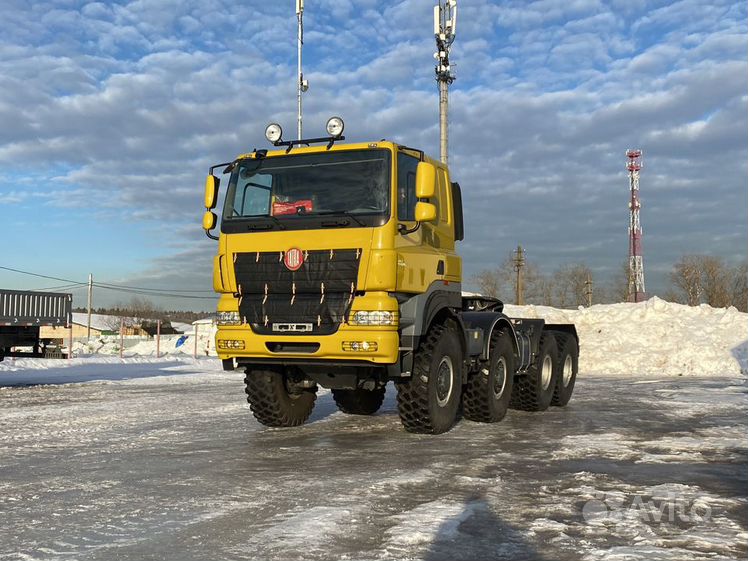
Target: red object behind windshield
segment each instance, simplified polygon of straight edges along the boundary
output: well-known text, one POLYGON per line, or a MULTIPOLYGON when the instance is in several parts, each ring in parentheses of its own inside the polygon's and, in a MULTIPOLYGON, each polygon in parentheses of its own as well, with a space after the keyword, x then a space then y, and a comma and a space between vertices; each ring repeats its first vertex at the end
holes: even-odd
POLYGON ((304 214, 310 212, 312 212, 313 208, 312 200, 307 199, 305 200, 299 200, 291 202, 273 202, 272 207, 272 216, 304 214))

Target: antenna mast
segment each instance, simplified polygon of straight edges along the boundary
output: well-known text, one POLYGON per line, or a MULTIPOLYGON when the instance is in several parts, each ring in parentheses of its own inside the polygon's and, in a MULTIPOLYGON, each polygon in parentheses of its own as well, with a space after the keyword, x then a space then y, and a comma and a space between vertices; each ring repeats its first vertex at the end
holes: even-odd
POLYGON ((644 273, 642 249, 642 231, 640 219, 640 212, 641 204, 639 198, 639 173, 643 165, 642 160, 642 149, 630 149, 626 151, 630 190, 630 200, 629 204, 630 212, 629 239, 629 274, 628 297, 629 302, 641 302, 646 300, 646 295, 644 281, 644 273))
POLYGON ((434 31, 437 48, 435 55, 437 62, 435 71, 439 89, 440 148, 440 158, 442 163, 448 164, 448 88, 455 78, 451 71, 449 60, 450 49, 455 38, 457 13, 457 0, 440 0, 434 8, 434 31))
POLYGON ((296 0, 296 10, 298 26, 297 33, 297 56, 298 54, 297 76, 297 138, 302 140, 302 94, 308 90, 308 81, 303 78, 302 67, 303 26, 303 22, 304 0, 296 0))

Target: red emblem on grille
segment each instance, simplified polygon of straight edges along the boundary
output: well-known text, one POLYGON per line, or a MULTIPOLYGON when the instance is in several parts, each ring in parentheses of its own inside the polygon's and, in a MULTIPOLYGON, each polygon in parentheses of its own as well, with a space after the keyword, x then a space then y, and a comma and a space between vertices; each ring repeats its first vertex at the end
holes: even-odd
POLYGON ((303 265, 304 261, 304 255, 302 251, 298 248, 292 248, 287 250, 284 256, 284 263, 287 268, 291 271, 296 271, 303 265))

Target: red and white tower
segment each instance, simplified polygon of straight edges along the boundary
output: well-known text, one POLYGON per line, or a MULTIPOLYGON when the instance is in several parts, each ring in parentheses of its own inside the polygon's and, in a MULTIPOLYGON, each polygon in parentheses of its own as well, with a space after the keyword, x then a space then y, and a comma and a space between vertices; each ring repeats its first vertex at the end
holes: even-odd
POLYGON ((630 150, 625 153, 628 159, 627 165, 630 187, 630 200, 629 204, 630 212, 629 239, 629 269, 628 302, 640 302, 646 300, 642 247, 642 231, 640 219, 640 212, 641 204, 639 198, 639 173, 642 167, 642 149, 630 150))

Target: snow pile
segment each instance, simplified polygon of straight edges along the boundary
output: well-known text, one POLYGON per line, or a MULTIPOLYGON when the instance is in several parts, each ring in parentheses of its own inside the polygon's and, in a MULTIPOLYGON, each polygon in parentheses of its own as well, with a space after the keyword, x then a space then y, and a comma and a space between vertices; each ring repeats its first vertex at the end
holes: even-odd
MULTIPOLYGON (((183 335, 161 335, 159 349, 159 356, 195 355, 200 356, 217 356, 215 348, 215 328, 208 326, 198 331, 196 347, 194 331, 183 335)), ((93 338, 89 341, 77 341, 73 343, 74 357, 82 357, 96 355, 119 355, 120 347, 120 336, 105 336, 97 338, 93 338)), ((123 353, 124 357, 155 357, 157 352, 157 343, 155 338, 138 341, 134 344, 130 341, 125 340, 125 347, 123 353)))
MULTIPOLYGON (((733 308, 715 308, 705 305, 694 307, 670 303, 654 297, 646 302, 599 305, 571 310, 540 306, 505 306, 505 313, 510 317, 543 318, 549 323, 574 323, 580 338, 580 370, 581 374, 637 376, 735 376, 748 373, 748 315, 733 308)), ((194 328, 183 335, 161 336, 160 357, 215 356, 215 325, 198 325, 196 354, 194 328)), ((119 336, 110 336, 74 343, 74 357, 85 359, 119 355, 119 336)), ((156 355, 156 341, 152 339, 138 342, 131 346, 126 341, 124 357, 154 359, 156 355)))
POLYGON ((505 313, 511 317, 542 318, 551 323, 574 323, 580 338, 580 372, 584 374, 657 376, 664 375, 704 376, 748 374, 748 315, 733 308, 713 308, 707 305, 692 307, 671 303, 654 297, 645 302, 600 305, 574 310, 564 310, 541 306, 505 306, 505 313))

